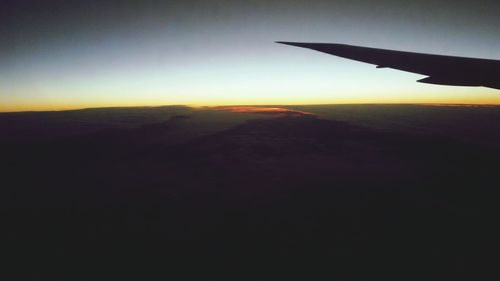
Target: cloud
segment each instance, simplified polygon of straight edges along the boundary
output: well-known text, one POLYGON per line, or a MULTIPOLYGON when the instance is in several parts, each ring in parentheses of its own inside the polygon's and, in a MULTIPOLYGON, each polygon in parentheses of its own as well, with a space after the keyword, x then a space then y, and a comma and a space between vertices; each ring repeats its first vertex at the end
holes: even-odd
POLYGON ((221 106, 213 108, 216 110, 223 110, 232 112, 247 113, 270 114, 277 115, 300 116, 304 116, 315 117, 316 115, 308 112, 293 110, 285 108, 277 107, 268 107, 248 106, 221 106))

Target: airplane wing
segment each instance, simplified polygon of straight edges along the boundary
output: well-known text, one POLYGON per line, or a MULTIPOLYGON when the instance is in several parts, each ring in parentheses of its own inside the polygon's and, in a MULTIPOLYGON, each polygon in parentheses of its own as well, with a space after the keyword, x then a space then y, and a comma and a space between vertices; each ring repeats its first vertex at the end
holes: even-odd
POLYGON ((459 57, 398 51, 355 46, 342 44, 314 43, 282 42, 276 42, 283 44, 311 49, 345 58, 372 64, 377 65, 377 68, 391 68, 423 75, 428 76, 417 81, 423 83, 444 85, 463 86, 482 86, 496 89, 500 89, 500 60, 459 57))

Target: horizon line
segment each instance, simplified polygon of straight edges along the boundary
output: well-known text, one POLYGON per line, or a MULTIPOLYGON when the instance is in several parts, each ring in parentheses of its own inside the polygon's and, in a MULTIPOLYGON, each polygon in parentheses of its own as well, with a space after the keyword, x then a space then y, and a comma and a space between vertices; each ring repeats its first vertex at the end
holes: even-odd
POLYGON ((407 105, 416 105, 439 106, 461 106, 468 107, 472 106, 479 107, 500 107, 500 104, 488 103, 454 103, 432 102, 397 102, 393 103, 389 102, 379 103, 372 103, 368 102, 364 103, 315 103, 293 104, 235 104, 207 105, 179 104, 148 105, 130 105, 102 106, 80 107, 57 109, 40 109, 24 110, 0 111, 0 113, 25 113, 48 112, 59 112, 72 111, 96 109, 138 108, 178 107, 201 108, 233 107, 260 107, 279 106, 283 107, 294 106, 331 106, 354 105, 407 105))

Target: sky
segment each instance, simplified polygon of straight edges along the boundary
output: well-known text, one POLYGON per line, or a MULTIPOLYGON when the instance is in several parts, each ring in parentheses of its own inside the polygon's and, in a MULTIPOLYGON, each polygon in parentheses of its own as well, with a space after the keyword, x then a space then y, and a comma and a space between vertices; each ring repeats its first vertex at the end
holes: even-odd
POLYGON ((268 1, 261 0, 233 1, 226 0, 142 1, 0 0, 0 111, 45 110, 109 106, 132 106, 180 104, 198 106, 202 105, 380 103, 455 103, 500 104, 500 92, 494 89, 429 85, 415 82, 423 76, 389 69, 377 69, 372 65, 348 60, 309 50, 273 43, 279 41, 338 43, 417 52, 496 59, 500 59, 500 3, 496 1, 427 1, 326 0, 268 1))

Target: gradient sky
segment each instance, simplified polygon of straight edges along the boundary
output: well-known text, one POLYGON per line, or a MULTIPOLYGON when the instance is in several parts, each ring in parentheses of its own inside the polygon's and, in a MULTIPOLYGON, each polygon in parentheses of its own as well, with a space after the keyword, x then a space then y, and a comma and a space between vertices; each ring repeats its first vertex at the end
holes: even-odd
POLYGON ((492 89, 427 85, 414 82, 423 76, 387 69, 377 69, 373 66, 312 51, 273 43, 279 41, 330 42, 409 51, 484 58, 500 59, 500 3, 496 1, 405 1, 367 1, 355 0, 309 1, 259 0, 237 1, 218 0, 208 1, 70 1, 0 0, 0 111, 60 109, 99 106, 180 104, 195 105, 246 104, 283 104, 421 102, 444 103, 500 103, 500 91, 492 89))

